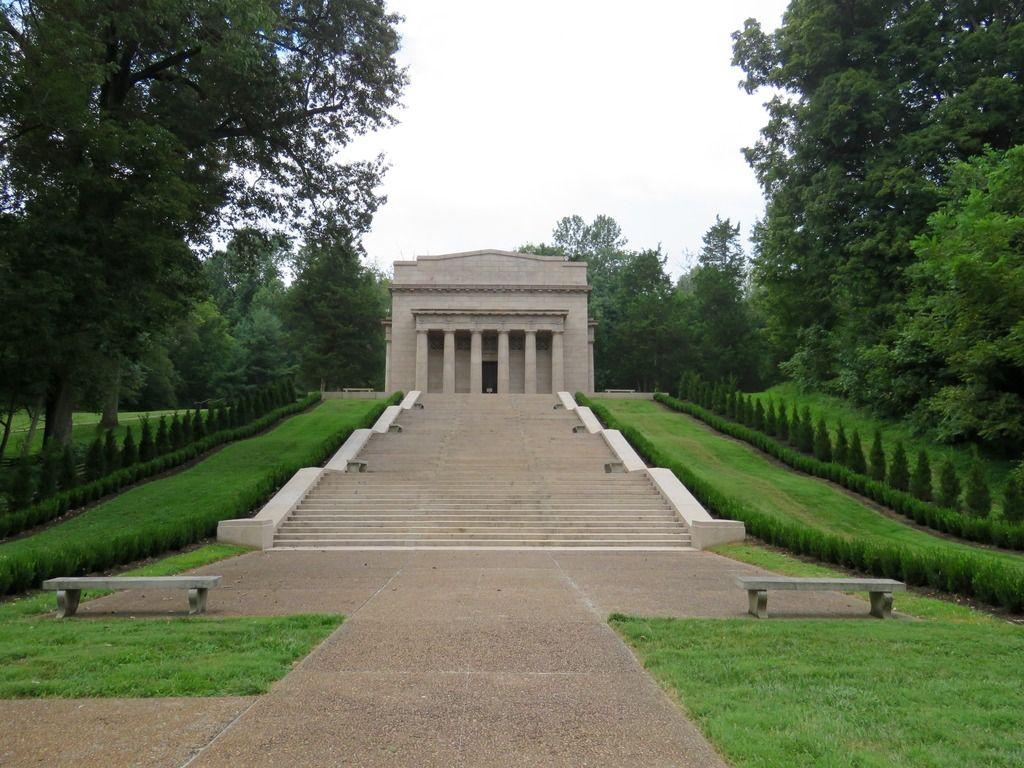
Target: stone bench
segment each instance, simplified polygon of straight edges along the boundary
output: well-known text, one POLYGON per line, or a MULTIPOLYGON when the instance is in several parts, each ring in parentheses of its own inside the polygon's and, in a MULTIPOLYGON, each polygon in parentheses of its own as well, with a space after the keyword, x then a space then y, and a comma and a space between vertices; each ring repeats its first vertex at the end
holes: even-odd
POLYGON ((633 389, 605 389, 603 393, 610 394, 635 394, 637 390, 633 389))
POLYGON ((736 576, 736 584, 748 592, 750 614, 759 618, 767 618, 767 591, 771 590, 869 592, 871 605, 870 615, 880 618, 887 618, 891 616, 894 591, 906 591, 906 584, 895 580, 880 578, 800 578, 780 576, 736 576))
POLYGON ((208 590, 219 585, 221 576, 167 576, 165 577, 71 577, 55 578, 44 581, 42 586, 44 590, 56 591, 57 605, 57 618, 71 617, 77 611, 82 590, 87 589, 188 589, 189 614, 199 614, 205 611, 208 590))
POLYGON ((376 391, 372 388, 367 387, 365 388, 358 388, 346 387, 342 388, 342 392, 364 393, 376 391))

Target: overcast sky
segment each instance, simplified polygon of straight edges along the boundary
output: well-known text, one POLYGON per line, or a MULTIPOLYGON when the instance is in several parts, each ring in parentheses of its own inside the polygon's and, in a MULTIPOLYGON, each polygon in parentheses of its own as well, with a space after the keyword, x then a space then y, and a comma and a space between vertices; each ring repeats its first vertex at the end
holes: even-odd
POLYGON ((754 142, 765 120, 762 93, 750 97, 737 86, 742 73, 731 66, 731 34, 753 15, 769 30, 779 23, 786 0, 637 0, 626 2, 552 0, 505 3, 475 0, 392 0, 388 7, 403 15, 401 60, 410 77, 396 126, 358 140, 345 155, 368 156, 383 152, 391 166, 381 190, 388 197, 364 242, 371 260, 388 269, 395 259, 490 247, 511 249, 525 242, 547 241, 556 220, 576 212, 588 220, 602 212, 616 218, 633 248, 662 246, 672 272, 678 275, 684 252, 698 250, 701 236, 718 212, 742 223, 745 234, 764 208, 760 190, 739 149, 754 142))

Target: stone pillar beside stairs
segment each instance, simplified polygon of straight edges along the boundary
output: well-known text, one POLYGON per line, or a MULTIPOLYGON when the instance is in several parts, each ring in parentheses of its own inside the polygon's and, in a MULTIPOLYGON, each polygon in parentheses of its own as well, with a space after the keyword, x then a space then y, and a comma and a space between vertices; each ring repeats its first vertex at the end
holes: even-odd
POLYGON ((537 386, 536 363, 536 331, 528 329, 525 333, 525 342, 524 346, 525 354, 525 367, 524 365, 525 385, 524 390, 526 394, 536 394, 537 386))
POLYGON ((509 331, 503 330, 498 333, 498 393, 507 395, 510 391, 509 352, 509 331))
POLYGON ((447 330, 444 334, 443 363, 443 392, 447 394, 453 394, 455 390, 455 331, 447 330))
POLYGON ((429 352, 428 343, 428 332, 424 329, 417 329, 416 344, 415 389, 425 393, 428 391, 428 356, 429 352))
POLYGON ((470 367, 470 394, 482 394, 482 331, 474 330, 471 334, 470 367))
POLYGON ((564 366, 563 333, 560 331, 553 331, 552 336, 551 352, 552 358, 552 391, 556 393, 564 390, 565 386, 564 381, 564 366))

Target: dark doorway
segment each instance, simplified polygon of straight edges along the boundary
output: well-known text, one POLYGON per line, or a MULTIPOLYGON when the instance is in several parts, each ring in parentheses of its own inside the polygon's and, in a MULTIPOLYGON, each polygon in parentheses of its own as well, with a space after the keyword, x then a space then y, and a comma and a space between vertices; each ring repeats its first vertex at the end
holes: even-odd
POLYGON ((484 361, 482 364, 482 393, 497 393, 497 388, 498 368, 497 361, 484 361))

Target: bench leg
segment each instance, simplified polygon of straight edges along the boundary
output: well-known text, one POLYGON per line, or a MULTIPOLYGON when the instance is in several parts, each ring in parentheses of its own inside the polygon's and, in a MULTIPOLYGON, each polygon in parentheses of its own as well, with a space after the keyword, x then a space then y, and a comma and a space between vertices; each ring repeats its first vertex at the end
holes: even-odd
POLYGON ((893 601, 893 594, 890 592, 870 592, 870 605, 871 603, 870 615, 882 619, 891 617, 893 601))
POLYGON ((750 614, 758 618, 767 618, 767 590, 748 590, 749 610, 750 614))
POLYGON ((81 590, 59 590, 56 592, 57 606, 56 618, 64 618, 72 616, 76 613, 80 601, 81 590))
POLYGON ((191 615, 204 613, 206 609, 207 595, 208 589, 204 588, 196 588, 194 589, 189 589, 188 600, 189 598, 189 614, 191 615))

